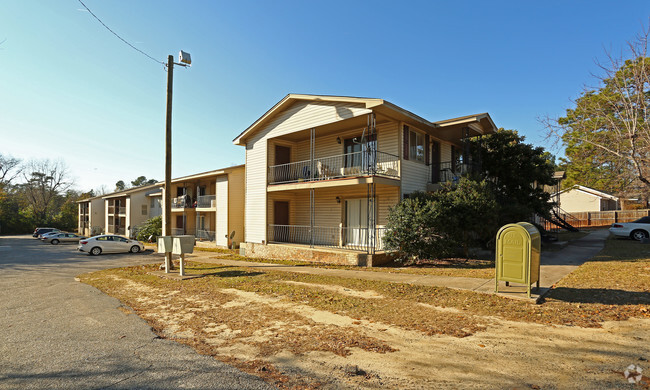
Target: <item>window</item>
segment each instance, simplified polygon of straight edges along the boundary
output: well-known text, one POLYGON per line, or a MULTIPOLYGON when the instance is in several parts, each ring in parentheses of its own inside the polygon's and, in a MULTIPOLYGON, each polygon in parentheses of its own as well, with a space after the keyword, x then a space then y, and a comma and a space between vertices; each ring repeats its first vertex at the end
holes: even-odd
POLYGON ((146 216, 148 213, 147 205, 145 204, 144 204, 140 207, 142 207, 141 210, 143 216, 146 216))
POLYGON ((417 132, 411 130, 409 134, 409 155, 410 159, 415 161, 424 162, 425 160, 425 149, 424 134, 417 132))
POLYGON ((156 199, 155 197, 151 197, 150 207, 153 208, 151 209, 155 208, 155 203, 156 199))
POLYGON ((371 157, 369 151, 376 150, 377 146, 377 142, 374 134, 367 137, 366 142, 362 142, 360 137, 345 139, 344 142, 344 150, 345 156, 344 161, 345 167, 363 166, 364 168, 368 168, 373 162, 369 160, 371 157))

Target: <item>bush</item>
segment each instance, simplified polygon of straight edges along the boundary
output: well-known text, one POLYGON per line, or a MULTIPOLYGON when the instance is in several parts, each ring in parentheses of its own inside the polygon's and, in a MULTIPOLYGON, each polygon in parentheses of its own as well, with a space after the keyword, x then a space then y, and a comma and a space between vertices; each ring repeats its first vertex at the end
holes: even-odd
POLYGON ((137 232, 136 239, 140 241, 149 241, 150 237, 155 241, 158 236, 162 235, 162 216, 158 216, 152 218, 148 220, 139 228, 137 232))
POLYGON ((390 210, 387 220, 384 244, 387 251, 395 252, 398 261, 406 261, 445 256, 453 252, 453 245, 437 227, 436 220, 438 216, 439 209, 435 207, 431 194, 417 192, 410 195, 410 197, 403 200, 390 210))
POLYGON ((470 246, 483 246, 493 238, 498 226, 498 206, 489 184, 484 181, 478 182, 463 177, 457 185, 448 184, 440 191, 430 194, 418 192, 403 200, 389 211, 386 235, 384 239, 386 250, 395 252, 399 261, 428 259, 445 257, 453 254, 456 248, 462 247, 464 256, 468 258, 470 246))

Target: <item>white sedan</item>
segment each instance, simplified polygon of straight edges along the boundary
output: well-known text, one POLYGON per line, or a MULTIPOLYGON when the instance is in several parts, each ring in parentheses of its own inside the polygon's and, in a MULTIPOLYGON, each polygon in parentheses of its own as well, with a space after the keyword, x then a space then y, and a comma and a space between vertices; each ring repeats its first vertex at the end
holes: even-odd
POLYGON ((87 238, 73 233, 55 233, 53 234, 44 235, 41 239, 42 242, 50 243, 56 245, 60 243, 73 242, 78 242, 82 239, 87 238))
POLYGON ((86 239, 84 239, 79 241, 78 251, 86 252, 92 255, 98 255, 102 253, 115 253, 126 252, 137 253, 144 250, 144 244, 138 241, 125 238, 120 236, 112 235, 100 235, 86 239))
POLYGON ((615 223, 608 229, 611 233, 617 236, 624 237, 629 237, 635 240, 639 241, 644 238, 650 238, 650 216, 646 216, 648 217, 643 217, 635 221, 626 223, 615 223))

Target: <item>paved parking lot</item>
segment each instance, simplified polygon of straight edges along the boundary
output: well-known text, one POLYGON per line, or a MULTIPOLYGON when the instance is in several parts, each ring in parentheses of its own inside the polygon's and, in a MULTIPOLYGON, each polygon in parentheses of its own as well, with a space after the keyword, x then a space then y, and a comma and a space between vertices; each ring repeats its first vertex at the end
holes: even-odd
POLYGON ((76 244, 55 245, 43 244, 29 236, 2 236, 0 240, 0 323, 0 388, 130 388, 159 389, 180 388, 225 389, 265 389, 271 387, 261 380, 208 357, 200 355, 190 348, 171 341, 157 338, 145 322, 136 316, 119 310, 120 302, 74 280, 75 275, 95 270, 163 261, 160 256, 149 251, 139 254, 115 254, 92 257, 76 251, 76 244))

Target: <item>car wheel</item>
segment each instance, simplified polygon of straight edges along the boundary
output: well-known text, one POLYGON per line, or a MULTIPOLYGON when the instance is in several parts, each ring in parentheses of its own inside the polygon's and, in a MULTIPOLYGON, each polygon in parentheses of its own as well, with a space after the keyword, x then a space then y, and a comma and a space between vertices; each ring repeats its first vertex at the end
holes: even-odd
POLYGON ((55 245, 59 244, 59 240, 55 239, 51 241, 51 244, 55 245))
POLYGON ((131 253, 136 253, 140 252, 140 247, 136 245, 135 245, 131 247, 130 250, 131 253))
POLYGON ((640 241, 645 238, 648 238, 648 232, 647 232, 643 230, 635 230, 631 232, 630 237, 635 240, 640 241))
POLYGON ((99 247, 94 247, 90 250, 90 254, 96 256, 96 255, 100 255, 102 253, 102 249, 99 247))

